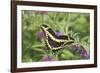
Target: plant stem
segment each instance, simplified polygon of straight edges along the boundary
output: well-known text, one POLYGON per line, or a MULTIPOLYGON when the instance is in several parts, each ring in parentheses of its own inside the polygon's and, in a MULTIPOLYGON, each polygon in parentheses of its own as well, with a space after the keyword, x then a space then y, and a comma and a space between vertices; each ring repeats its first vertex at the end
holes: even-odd
POLYGON ((58 55, 56 54, 55 56, 55 60, 58 61, 58 55))

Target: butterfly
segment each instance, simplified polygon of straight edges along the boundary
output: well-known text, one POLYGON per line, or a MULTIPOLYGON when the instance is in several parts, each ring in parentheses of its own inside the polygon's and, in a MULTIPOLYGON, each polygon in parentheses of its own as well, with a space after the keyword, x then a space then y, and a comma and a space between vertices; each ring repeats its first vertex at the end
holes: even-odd
POLYGON ((46 47, 54 52, 55 52, 63 48, 67 45, 69 45, 73 43, 74 43, 74 39, 71 37, 67 35, 63 35, 57 36, 57 34, 50 28, 46 25, 41 25, 41 28, 44 33, 45 37, 45 39, 44 39, 46 47))

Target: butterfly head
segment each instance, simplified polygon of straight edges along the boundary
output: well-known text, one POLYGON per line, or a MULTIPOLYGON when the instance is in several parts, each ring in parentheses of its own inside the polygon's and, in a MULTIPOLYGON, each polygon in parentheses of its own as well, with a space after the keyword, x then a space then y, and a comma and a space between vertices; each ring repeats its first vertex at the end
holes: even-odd
POLYGON ((49 28, 47 25, 41 25, 41 29, 45 31, 49 28))

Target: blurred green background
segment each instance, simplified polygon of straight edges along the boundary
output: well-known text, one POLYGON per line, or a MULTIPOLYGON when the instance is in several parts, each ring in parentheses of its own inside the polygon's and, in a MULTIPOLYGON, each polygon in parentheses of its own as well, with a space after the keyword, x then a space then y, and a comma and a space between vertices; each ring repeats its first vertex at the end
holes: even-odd
POLYGON ((55 59, 55 57, 52 53, 52 52, 46 49, 43 39, 43 35, 41 29, 40 30, 40 25, 44 24, 47 25, 55 31, 60 32, 63 34, 68 35, 68 34, 73 35, 74 38, 76 43, 82 44, 85 48, 86 51, 89 51, 90 37, 89 39, 90 27, 90 14, 88 13, 83 13, 67 12, 52 12, 42 11, 22 10, 22 62, 30 62, 47 61, 64 60, 75 60, 86 59, 81 56, 80 55, 79 53, 75 53, 72 49, 65 48, 65 49, 60 51, 57 55, 55 59))

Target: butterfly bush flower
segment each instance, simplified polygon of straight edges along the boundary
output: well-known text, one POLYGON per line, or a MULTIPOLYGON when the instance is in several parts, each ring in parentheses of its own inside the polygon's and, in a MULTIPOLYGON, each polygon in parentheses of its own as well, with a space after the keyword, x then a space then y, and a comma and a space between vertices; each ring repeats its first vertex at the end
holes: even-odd
POLYGON ((52 61, 52 58, 48 56, 43 56, 41 60, 42 61, 52 61))
POLYGON ((58 36, 64 35, 60 32, 56 32, 54 33, 58 36))
POLYGON ((37 39, 42 40, 45 36, 44 37, 44 32, 42 31, 38 31, 40 32, 36 32, 36 35, 37 39))
POLYGON ((76 52, 80 54, 83 58, 88 59, 90 58, 89 52, 84 49, 84 47, 78 44, 74 44, 76 45, 71 45, 71 48, 76 52))

